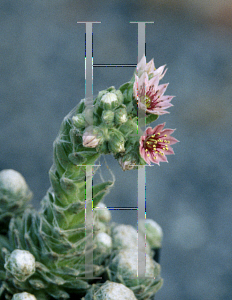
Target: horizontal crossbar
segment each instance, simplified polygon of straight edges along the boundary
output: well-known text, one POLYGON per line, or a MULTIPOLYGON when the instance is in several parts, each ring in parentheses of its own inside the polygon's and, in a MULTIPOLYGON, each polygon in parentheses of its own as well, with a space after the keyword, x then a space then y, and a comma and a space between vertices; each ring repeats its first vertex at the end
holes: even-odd
POLYGON ((108 207, 104 208, 97 207, 92 209, 95 210, 93 209, 100 210, 107 210, 105 209, 112 210, 138 210, 138 207, 108 207))
POLYGON ((93 64, 93 67, 135 67, 138 65, 134 64, 93 64))

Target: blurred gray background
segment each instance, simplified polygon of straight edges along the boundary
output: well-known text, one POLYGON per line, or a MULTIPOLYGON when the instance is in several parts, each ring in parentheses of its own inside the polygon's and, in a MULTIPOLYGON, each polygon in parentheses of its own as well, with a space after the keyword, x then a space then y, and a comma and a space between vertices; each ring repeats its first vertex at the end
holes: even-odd
MULTIPOLYGON (((156 299, 201 300, 232 299, 232 209, 231 196, 232 192, 231 179, 232 160, 231 153, 232 141, 231 137, 232 91, 232 0, 222 1, 208 0, 148 1, 103 1, 45 0, 39 1, 17 0, 0 0, 0 65, 1 69, 0 92, 0 170, 12 168, 22 173, 34 194, 33 204, 36 208, 49 187, 48 171, 52 163, 52 144, 57 134, 63 118, 85 95, 85 25, 75 23, 79 21, 101 21, 101 24, 93 24, 94 44, 94 63, 137 63, 137 25, 128 23, 132 21, 155 21, 146 26, 147 62, 154 57, 156 68, 167 63, 168 71, 161 83, 170 82, 166 94, 175 95, 170 113, 160 117, 155 124, 166 122, 166 127, 177 129, 173 135, 181 142, 173 146, 176 155, 168 157, 169 163, 147 168, 147 218, 153 218, 162 226, 164 233, 163 249, 161 255, 162 275, 164 279, 164 286, 157 294, 156 299)), ((123 172, 113 157, 106 157, 108 164, 116 177, 115 186, 104 202, 109 206, 137 206, 137 171, 123 172)), ((98 91, 113 85, 117 88, 130 79, 134 68, 94 68, 94 96, 98 91)), ((137 226, 137 213, 129 211, 113 211, 113 221, 137 226)), ((110 175, 102 160, 102 175, 108 179, 110 175)))

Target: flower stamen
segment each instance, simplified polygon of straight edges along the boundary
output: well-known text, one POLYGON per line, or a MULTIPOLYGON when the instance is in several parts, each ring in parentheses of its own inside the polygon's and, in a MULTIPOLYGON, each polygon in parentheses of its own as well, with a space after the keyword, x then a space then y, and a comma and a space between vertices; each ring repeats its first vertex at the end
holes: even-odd
MULTIPOLYGON (((174 153, 171 147, 168 148, 168 143, 169 145, 171 141, 173 145, 174 143, 178 142, 177 140, 172 137, 170 137, 170 133, 165 135, 166 134, 163 134, 164 129, 163 131, 164 124, 159 124, 161 125, 158 125, 154 128, 148 127, 145 132, 143 136, 141 136, 140 141, 140 154, 143 159, 149 164, 152 162, 158 164, 162 161, 163 162, 167 162, 166 155, 174 154, 174 153), (161 131, 155 134, 154 131, 155 133, 158 127, 161 131), (161 137, 165 137, 166 135, 166 139, 162 139, 161 137), (154 155, 159 154, 158 157, 154 155), (157 137, 160 136, 160 138, 157 137)), ((168 129, 171 133, 175 131, 171 129, 170 129, 168 129)))

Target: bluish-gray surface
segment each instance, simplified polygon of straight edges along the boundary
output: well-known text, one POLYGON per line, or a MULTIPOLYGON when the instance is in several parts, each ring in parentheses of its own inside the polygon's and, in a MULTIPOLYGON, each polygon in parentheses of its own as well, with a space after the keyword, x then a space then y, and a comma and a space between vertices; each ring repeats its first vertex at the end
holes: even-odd
MULTIPOLYGON (((157 67, 167 63, 168 70, 162 82, 170 82, 166 94, 177 95, 171 102, 175 105, 168 110, 172 113, 160 117, 156 124, 166 121, 166 127, 177 128, 173 136, 181 142, 173 146, 176 155, 168 157, 169 163, 147 168, 147 217, 155 219, 164 229, 164 241, 161 255, 162 275, 164 279, 164 286, 157 294, 156 299, 201 300, 232 299, 232 241, 231 237, 232 225, 231 183, 232 158, 231 121, 232 107, 231 103, 232 87, 231 81, 232 69, 232 32, 223 27, 208 25, 202 20, 180 9, 156 5, 151 1, 67 1, 61 0, 45 1, 1 0, 0 5, 0 58, 1 74, 0 89, 1 93, 0 106, 0 170, 12 168, 22 173, 34 193, 33 204, 38 208, 41 200, 49 186, 48 171, 52 163, 52 144, 58 132, 62 118, 85 96, 84 59, 85 26, 76 21, 99 21, 103 23, 93 25, 94 41, 94 63, 137 63, 137 24, 129 24, 130 21, 155 21, 155 25, 146 25, 147 59, 153 58, 157 67)), ((137 171, 123 172, 111 156, 106 158, 116 177, 115 187, 107 197, 107 206, 137 206, 137 171)), ((132 77, 133 68, 94 68, 94 95, 100 90, 112 85, 117 88, 132 77)), ((136 226, 137 212, 114 211, 112 220, 136 226)), ((103 176, 109 177, 106 167, 102 166, 103 176)))

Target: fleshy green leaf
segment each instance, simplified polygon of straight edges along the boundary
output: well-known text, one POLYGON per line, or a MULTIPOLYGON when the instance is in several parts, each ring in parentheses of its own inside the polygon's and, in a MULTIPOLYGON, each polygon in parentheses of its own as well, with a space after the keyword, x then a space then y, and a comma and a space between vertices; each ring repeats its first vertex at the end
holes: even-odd
POLYGON ((150 124, 151 123, 158 119, 159 116, 154 114, 151 114, 147 116, 146 119, 146 124, 150 124))

